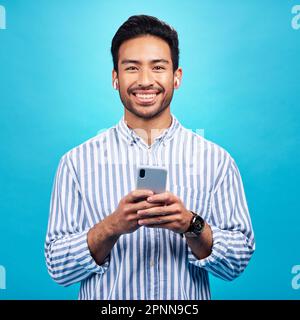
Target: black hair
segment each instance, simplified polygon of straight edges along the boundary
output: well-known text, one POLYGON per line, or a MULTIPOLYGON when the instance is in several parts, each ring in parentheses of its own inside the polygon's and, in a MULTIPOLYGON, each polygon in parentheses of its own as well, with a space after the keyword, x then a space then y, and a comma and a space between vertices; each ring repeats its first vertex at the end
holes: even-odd
POLYGON ((118 55, 121 44, 127 40, 131 39, 136 38, 143 35, 149 35, 156 36, 166 41, 170 47, 171 55, 173 66, 173 72, 178 69, 179 61, 179 46, 178 35, 175 29, 163 21, 162 21, 155 17, 146 15, 135 15, 128 18, 119 28, 114 36, 112 40, 111 48, 111 52, 113 60, 114 69, 118 72, 118 55))

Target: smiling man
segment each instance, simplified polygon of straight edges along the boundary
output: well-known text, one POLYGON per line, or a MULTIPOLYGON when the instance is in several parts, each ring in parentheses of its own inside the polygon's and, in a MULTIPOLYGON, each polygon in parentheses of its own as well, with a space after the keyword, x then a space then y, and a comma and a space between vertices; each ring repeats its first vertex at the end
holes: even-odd
MULTIPOLYGON (((113 59, 117 59, 113 72, 113 82, 120 95, 121 100, 125 108, 125 120, 128 126, 135 129, 136 128, 144 135, 143 138, 150 146, 154 134, 159 134, 160 130, 164 129, 170 126, 172 120, 170 110, 170 103, 172 99, 174 88, 178 88, 182 77, 182 69, 178 67, 178 48, 176 44, 172 49, 175 52, 172 54, 169 44, 161 38, 150 34, 142 34, 124 41, 128 36, 123 30, 124 36, 121 31, 115 37, 112 48, 113 59), (115 48, 119 46, 117 58, 115 56, 115 48), (177 61, 172 61, 172 55, 177 56, 177 61), (119 45, 121 39, 123 42, 119 45)), ((176 42, 176 37, 172 40, 176 42)))
POLYGON ((61 159, 53 187, 48 230, 45 247, 47 266, 52 279, 65 286, 81 281, 79 299, 210 299, 208 272, 225 280, 232 280, 242 273, 249 261, 254 250, 254 237, 240 174, 234 160, 224 149, 184 128, 171 112, 170 105, 174 90, 179 88, 182 78, 182 70, 179 65, 178 33, 167 24, 150 15, 131 16, 118 30, 113 39, 111 48, 114 66, 112 74, 113 87, 118 90, 124 109, 124 115, 118 124, 66 153, 61 159), (152 165, 168 169, 167 192, 153 195, 152 190, 135 190, 135 174, 138 165, 152 165))

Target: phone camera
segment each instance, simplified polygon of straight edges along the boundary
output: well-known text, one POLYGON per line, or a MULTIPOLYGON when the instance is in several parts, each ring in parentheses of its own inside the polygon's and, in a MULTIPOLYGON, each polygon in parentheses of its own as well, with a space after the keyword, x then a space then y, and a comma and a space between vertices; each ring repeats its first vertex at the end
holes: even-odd
POLYGON ((141 169, 140 172, 140 177, 143 178, 145 177, 145 169, 141 169))

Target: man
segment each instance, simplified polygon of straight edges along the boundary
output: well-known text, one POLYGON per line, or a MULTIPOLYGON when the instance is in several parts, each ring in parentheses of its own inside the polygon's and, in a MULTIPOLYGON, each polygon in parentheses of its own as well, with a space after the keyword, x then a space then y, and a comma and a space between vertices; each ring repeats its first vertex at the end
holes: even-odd
POLYGON ((119 92, 124 107, 124 117, 113 127, 66 153, 61 159, 53 188, 48 230, 45 248, 47 266, 52 279, 65 286, 81 281, 79 299, 210 299, 208 272, 227 280, 235 279, 246 267, 254 250, 254 238, 240 174, 234 160, 224 149, 184 128, 169 110, 174 90, 178 88, 182 79, 182 70, 178 65, 179 58, 178 37, 175 29, 154 17, 141 15, 131 17, 119 28, 112 41, 112 52, 114 67, 112 74, 113 87, 119 92), (165 167, 168 171, 167 191, 156 195, 150 190, 135 190, 135 177, 136 169, 139 164, 165 167))

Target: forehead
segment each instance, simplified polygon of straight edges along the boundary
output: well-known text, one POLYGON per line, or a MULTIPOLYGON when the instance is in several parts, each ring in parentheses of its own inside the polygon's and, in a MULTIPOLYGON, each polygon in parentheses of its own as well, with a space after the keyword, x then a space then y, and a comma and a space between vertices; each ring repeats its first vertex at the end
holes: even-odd
POLYGON ((125 59, 130 59, 144 61, 158 59, 165 59, 171 61, 171 53, 170 48, 167 42, 160 38, 155 36, 149 35, 143 35, 145 36, 140 36, 136 38, 130 39, 122 43, 119 49, 119 61, 125 59))

